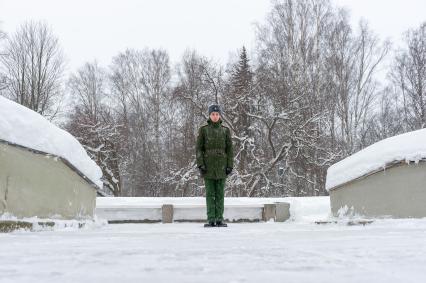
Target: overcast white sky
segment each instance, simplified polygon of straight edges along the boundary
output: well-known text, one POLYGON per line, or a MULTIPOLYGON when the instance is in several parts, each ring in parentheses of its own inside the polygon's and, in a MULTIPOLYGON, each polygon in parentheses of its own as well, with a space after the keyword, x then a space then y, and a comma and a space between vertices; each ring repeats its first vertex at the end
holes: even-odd
MULTIPOLYGON (((96 59, 103 65, 108 65, 112 57, 127 48, 141 49, 145 47, 167 49, 173 63, 178 61, 186 48, 194 48, 202 54, 224 63, 228 60, 230 52, 234 52, 244 44, 251 50, 254 46, 255 29, 254 24, 263 21, 271 5, 269 0, 103 0, 77 0, 69 1, 47 0, 0 0, 0 18, 2 29, 9 33, 13 32, 20 24, 27 20, 46 20, 59 38, 67 58, 70 70, 74 70, 85 62, 96 59)), ((369 22, 371 27, 382 39, 388 38, 397 43, 403 32, 409 28, 418 27, 422 21, 426 21, 426 0, 333 0, 333 2, 350 10, 353 24, 363 17, 369 22)))

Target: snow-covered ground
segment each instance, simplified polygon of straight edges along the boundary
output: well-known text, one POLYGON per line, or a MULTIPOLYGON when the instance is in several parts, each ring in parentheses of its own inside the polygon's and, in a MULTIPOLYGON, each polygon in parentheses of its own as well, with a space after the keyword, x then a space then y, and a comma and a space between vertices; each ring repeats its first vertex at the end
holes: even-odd
POLYGON ((75 231, 38 232, 34 233, 20 232, 0 235, 0 282, 197 282, 388 282, 424 282, 426 275, 426 220, 388 220, 365 226, 345 226, 340 224, 320 225, 304 223, 267 223, 233 224, 226 228, 205 229, 199 224, 189 223, 161 224, 132 224, 108 225, 100 228, 75 231))
POLYGON ((294 211, 300 214, 291 221, 280 223, 249 223, 231 224, 226 228, 203 228, 201 223, 95 225, 84 229, 61 229, 49 232, 16 232, 0 235, 0 282, 198 282, 397 282, 424 282, 426 275, 426 219, 378 220, 368 226, 347 226, 345 219, 337 224, 318 225, 313 223, 313 219, 323 220, 328 217, 329 206, 324 205, 324 198, 297 199, 298 204, 294 204, 294 211))

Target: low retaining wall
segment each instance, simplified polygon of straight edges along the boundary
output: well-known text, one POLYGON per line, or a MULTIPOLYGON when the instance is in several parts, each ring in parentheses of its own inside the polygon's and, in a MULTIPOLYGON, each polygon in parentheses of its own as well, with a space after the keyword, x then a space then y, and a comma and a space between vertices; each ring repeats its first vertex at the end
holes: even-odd
POLYGON ((17 230, 36 231, 49 231, 53 230, 57 228, 69 228, 71 227, 79 229, 85 227, 87 223, 83 221, 72 221, 63 220, 60 222, 53 220, 41 220, 33 221, 35 220, 30 221, 20 220, 0 220, 0 233, 7 233, 12 232, 17 230))
POLYGON ((367 217, 382 218, 421 218, 426 217, 426 191, 425 187, 426 179, 426 162, 421 162, 417 164, 412 164, 401 163, 386 169, 353 181, 336 188, 330 190, 331 209, 334 216, 338 216, 342 214, 356 214, 367 217))
POLYGON ((0 140, 0 214, 10 214, 19 218, 33 217, 59 219, 92 219, 96 204, 96 185, 63 158, 0 140))
MULTIPOLYGON (((159 204, 157 205, 143 205, 121 206, 117 205, 113 206, 98 206, 96 209, 96 215, 100 218, 105 219, 110 223, 151 223, 160 222, 164 223, 183 222, 206 222, 206 206, 201 204, 159 204)), ((268 221, 272 220, 278 222, 283 222, 290 218, 290 204, 285 202, 276 202, 278 203, 260 204, 241 204, 225 205, 224 212, 224 218, 226 222, 251 222, 268 221)))

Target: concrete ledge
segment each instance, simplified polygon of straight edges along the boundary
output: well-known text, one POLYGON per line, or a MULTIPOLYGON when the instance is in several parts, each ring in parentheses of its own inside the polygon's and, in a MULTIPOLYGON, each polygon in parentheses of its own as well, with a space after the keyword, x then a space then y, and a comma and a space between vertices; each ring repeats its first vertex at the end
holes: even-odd
POLYGON ((96 208, 96 215, 100 218, 108 220, 108 222, 121 223, 141 223, 162 222, 162 210, 161 206, 148 206, 146 207, 140 206, 136 207, 100 207, 96 208))
MULTIPOLYGON (((156 223, 160 222, 164 223, 183 222, 206 222, 206 204, 159 204, 157 205, 133 205, 103 206, 97 207, 96 212, 97 216, 107 220, 110 224, 129 223, 156 223)), ((224 212, 224 220, 227 222, 239 223, 240 222, 256 222, 272 220, 278 222, 284 222, 290 218, 290 204, 285 202, 278 202, 270 204, 239 204, 225 205, 224 212)))

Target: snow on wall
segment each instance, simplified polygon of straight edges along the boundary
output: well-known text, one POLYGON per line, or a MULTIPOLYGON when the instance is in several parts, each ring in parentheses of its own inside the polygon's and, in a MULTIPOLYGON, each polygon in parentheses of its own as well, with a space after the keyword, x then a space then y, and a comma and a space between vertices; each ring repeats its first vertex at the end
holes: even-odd
POLYGON ((387 164, 397 161, 403 161, 408 162, 413 161, 417 163, 422 159, 426 158, 426 129, 414 131, 388 138, 378 142, 356 153, 329 167, 327 172, 326 189, 328 190, 363 176, 377 170, 384 169, 387 164))
POLYGON ((98 165, 89 157, 80 143, 70 134, 66 131, 59 128, 37 113, 25 107, 0 96, 0 139, 23 146, 55 155, 59 156, 67 160, 78 169, 92 181, 101 188, 103 183, 100 179, 102 176, 102 172, 98 165))

